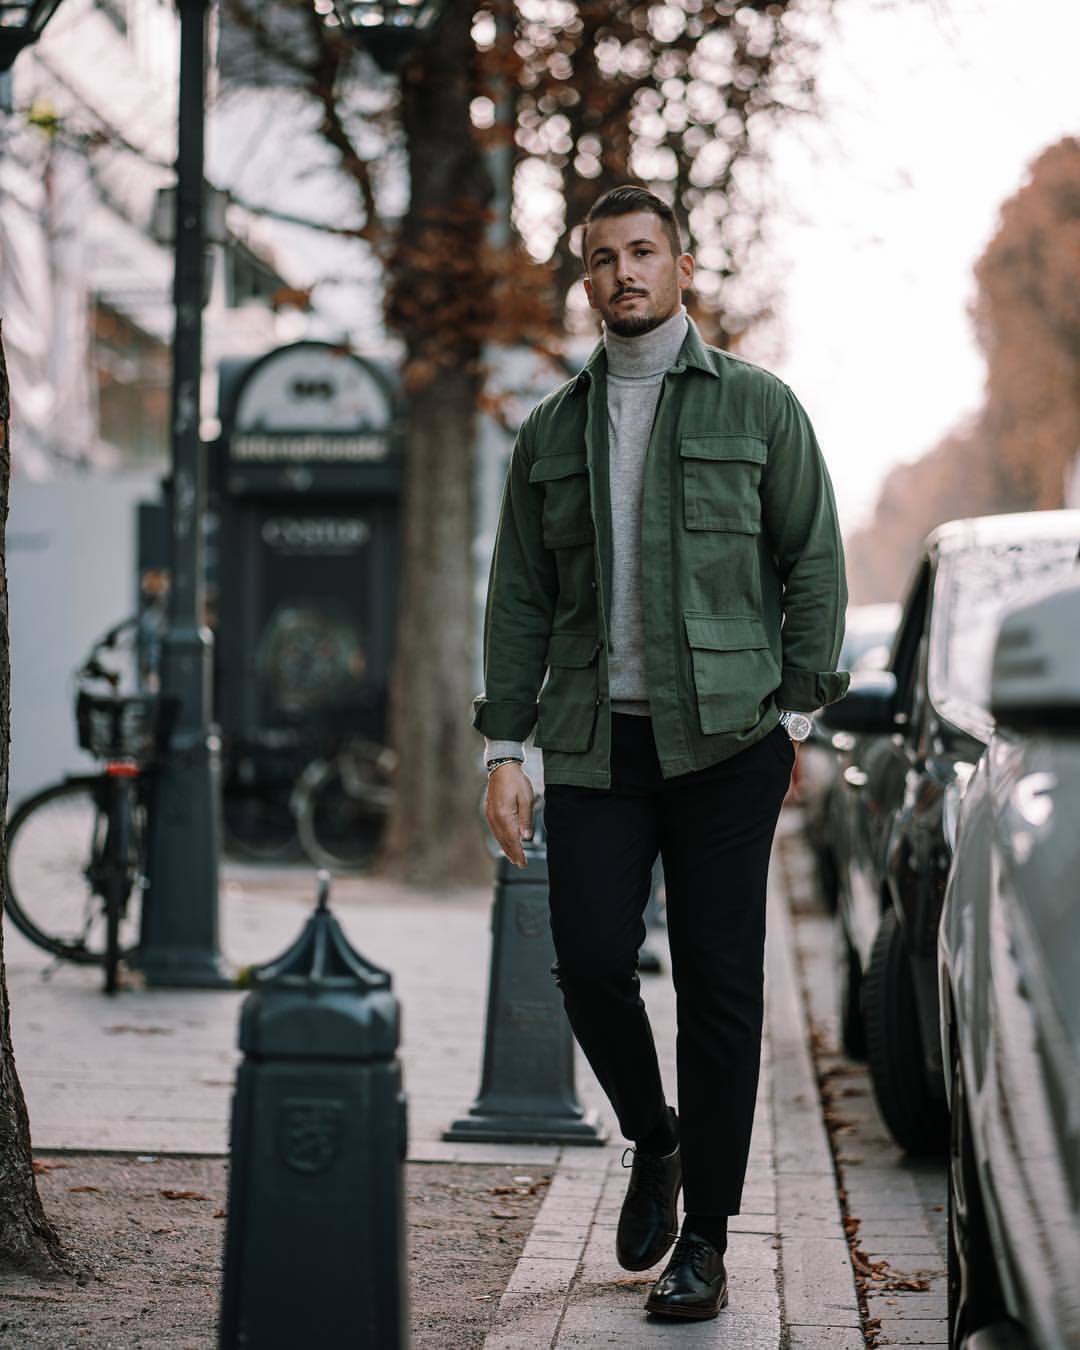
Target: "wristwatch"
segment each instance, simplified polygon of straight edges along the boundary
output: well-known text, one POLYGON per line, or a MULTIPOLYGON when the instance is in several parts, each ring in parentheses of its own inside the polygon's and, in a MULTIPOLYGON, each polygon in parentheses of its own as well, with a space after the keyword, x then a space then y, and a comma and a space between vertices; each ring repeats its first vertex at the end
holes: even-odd
POLYGON ((790 711, 785 711, 780 713, 779 724, 785 728, 790 739, 796 742, 804 742, 809 736, 812 729, 811 719, 806 714, 790 711))

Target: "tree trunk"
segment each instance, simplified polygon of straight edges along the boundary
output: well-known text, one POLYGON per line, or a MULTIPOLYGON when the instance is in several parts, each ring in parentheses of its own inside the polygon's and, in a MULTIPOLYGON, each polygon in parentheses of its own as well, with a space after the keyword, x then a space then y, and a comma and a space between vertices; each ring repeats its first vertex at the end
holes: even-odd
MULTIPOLYGON (((58 1237, 44 1214, 34 1178, 28 1118, 24 1098, 16 1070, 10 1031, 10 1013, 4 960, 3 929, 0 923, 0 1269, 49 1274, 65 1269, 58 1237)), ((6 531, 11 460, 8 434, 9 386, 0 332, 0 822, 6 819, 10 722, 10 676, 8 606, 4 538, 6 531)), ((0 871, 0 912, 5 901, 3 875, 0 871)))
POLYGON ((475 635, 473 555, 475 454, 483 340, 491 325, 492 283, 484 247, 491 182, 470 121, 469 106, 476 89, 475 53, 470 34, 475 7, 473 0, 450 0, 433 40, 402 74, 402 123, 409 151, 410 202, 392 267, 387 321, 405 339, 406 464, 401 605, 391 703, 391 742, 397 753, 396 800, 383 840, 381 863, 385 872, 422 884, 455 885, 490 876, 479 809, 483 784, 477 734, 471 727, 475 635))

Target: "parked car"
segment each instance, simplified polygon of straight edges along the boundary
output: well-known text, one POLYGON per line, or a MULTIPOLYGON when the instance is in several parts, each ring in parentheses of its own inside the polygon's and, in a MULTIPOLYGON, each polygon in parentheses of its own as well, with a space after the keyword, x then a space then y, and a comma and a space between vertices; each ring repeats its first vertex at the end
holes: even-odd
MULTIPOLYGON (((829 911, 835 911, 838 885, 835 859, 830 845, 829 822, 831 797, 839 788, 839 774, 831 734, 814 717, 812 733, 799 752, 794 778, 795 797, 801 810, 803 832, 815 858, 822 897, 829 911)), ((837 669, 854 672, 882 668, 887 662, 890 648, 900 615, 900 605, 895 602, 849 606, 846 616, 844 639, 837 669)))
POLYGON ((954 856, 940 925, 939 958, 942 1051, 947 1068, 950 1104, 949 1241, 950 1344, 958 1348, 977 1330, 983 1350, 1064 1350, 1080 1346, 1080 725, 1080 585, 1076 584, 1012 611, 1002 624, 994 659, 990 701, 997 725, 965 796, 956 831, 954 856))
POLYGON ((993 724, 988 701, 990 658, 996 625, 1003 608, 1035 585, 1064 575, 1073 567, 1080 542, 1080 511, 1054 511, 962 520, 943 525, 930 535, 916 567, 886 670, 857 677, 845 698, 821 714, 827 728, 852 737, 839 761, 844 788, 830 823, 830 844, 838 863, 837 958, 842 1039, 849 1053, 865 1052, 878 1105, 892 1136, 906 1151, 923 1152, 944 1148, 948 1125, 938 1023, 937 932, 950 861, 942 817, 948 787, 966 782, 990 738, 993 724))

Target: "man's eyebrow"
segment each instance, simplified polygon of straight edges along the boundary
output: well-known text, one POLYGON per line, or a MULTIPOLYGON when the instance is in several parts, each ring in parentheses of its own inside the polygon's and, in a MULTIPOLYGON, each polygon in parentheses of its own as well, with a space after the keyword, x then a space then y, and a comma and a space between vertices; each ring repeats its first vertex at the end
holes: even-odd
MULTIPOLYGON (((646 238, 642 238, 630 241, 627 247, 633 248, 645 245, 652 247, 656 247, 656 241, 646 238)), ((611 246, 599 246, 590 252, 590 261, 594 260, 597 254, 614 251, 611 246)))

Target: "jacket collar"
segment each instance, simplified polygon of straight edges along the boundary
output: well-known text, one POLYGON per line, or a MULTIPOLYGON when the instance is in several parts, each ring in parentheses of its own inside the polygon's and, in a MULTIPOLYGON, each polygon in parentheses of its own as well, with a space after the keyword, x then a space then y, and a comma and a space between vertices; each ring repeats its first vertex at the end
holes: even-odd
MULTIPOLYGON (((670 369, 670 373, 680 374, 690 367, 717 378, 718 372, 709 357, 709 351, 693 319, 688 316, 687 333, 679 352, 676 362, 670 369)), ((594 348, 583 368, 575 378, 573 385, 575 390, 587 388, 590 382, 606 376, 607 360, 604 344, 602 339, 594 348)))

